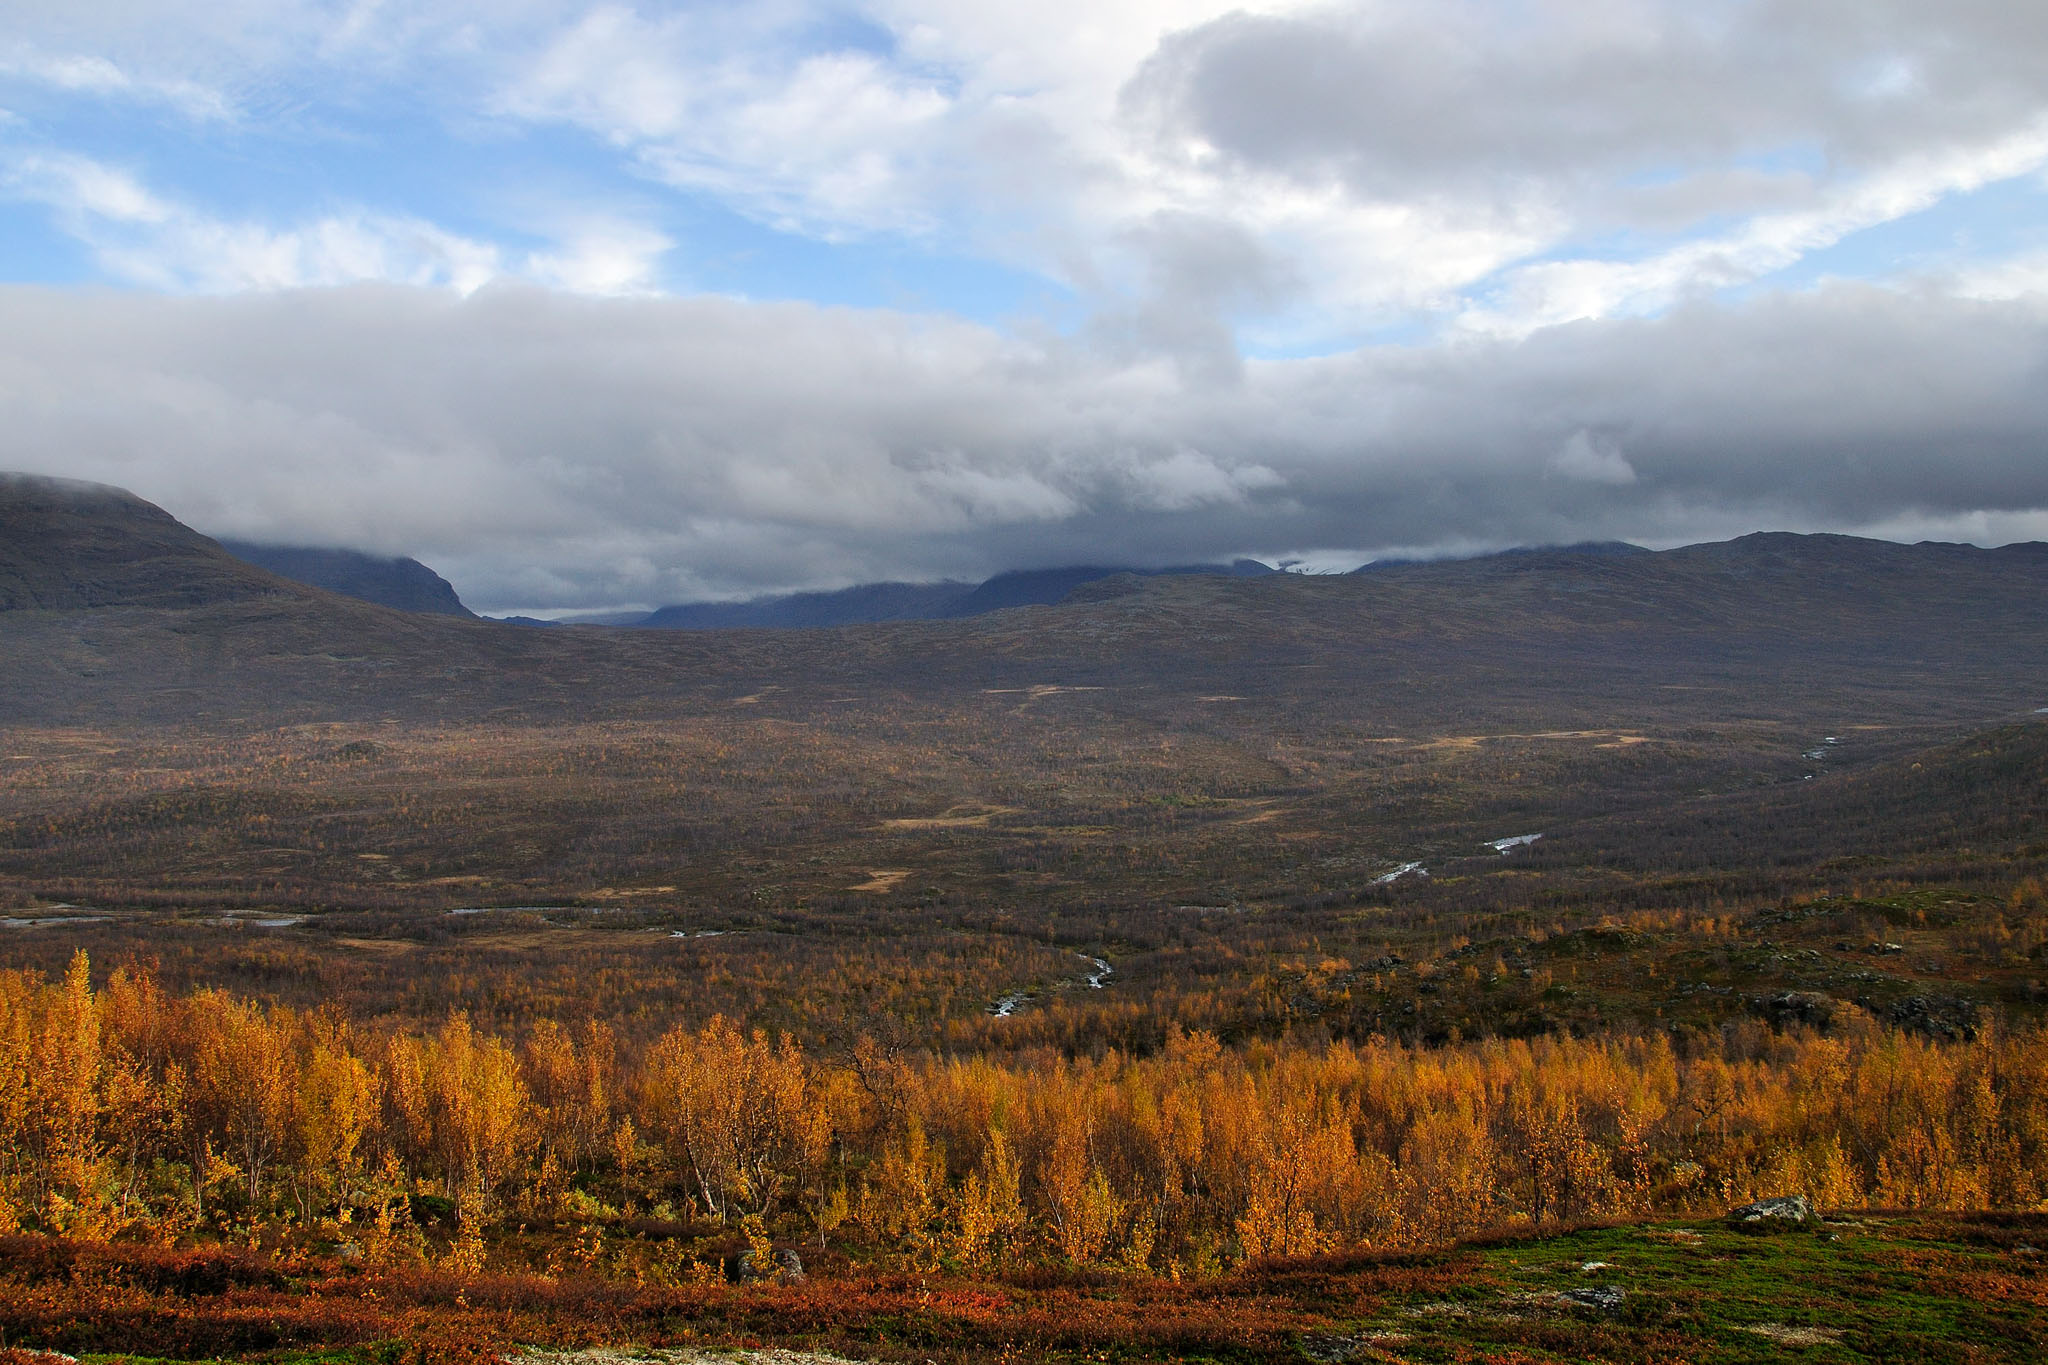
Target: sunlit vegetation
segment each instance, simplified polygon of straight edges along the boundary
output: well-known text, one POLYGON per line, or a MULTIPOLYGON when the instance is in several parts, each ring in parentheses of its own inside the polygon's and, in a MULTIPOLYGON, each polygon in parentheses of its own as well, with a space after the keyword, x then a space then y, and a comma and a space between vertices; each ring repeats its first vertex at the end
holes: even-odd
POLYGON ((1713 1209, 1763 1193, 1798 1188, 1831 1208, 2033 1209, 2048 1198, 2048 1033, 1989 1031, 1971 1043, 1936 1043, 1852 1017, 1825 1034, 1752 1025, 1715 1034, 1478 1042, 1419 1050, 1388 1041, 1224 1048, 1212 1034, 1175 1033, 1153 1054, 1071 1058, 1054 1051, 1002 1061, 895 1051, 864 1035, 834 1053, 716 1019, 627 1047, 605 1026, 535 1022, 516 1038, 481 1032, 459 1013, 424 1034, 363 1029, 339 1012, 260 1005, 213 989, 173 997, 146 975, 119 969, 96 989, 82 953, 58 982, 19 972, 0 977, 0 1229, 173 1244, 194 1235, 351 1252, 370 1264, 560 1272, 565 1255, 638 1279, 683 1281, 717 1271, 721 1237, 819 1248, 903 1268, 1108 1265, 1130 1272, 1202 1277, 1262 1257, 1437 1244, 1484 1230, 1713 1209))

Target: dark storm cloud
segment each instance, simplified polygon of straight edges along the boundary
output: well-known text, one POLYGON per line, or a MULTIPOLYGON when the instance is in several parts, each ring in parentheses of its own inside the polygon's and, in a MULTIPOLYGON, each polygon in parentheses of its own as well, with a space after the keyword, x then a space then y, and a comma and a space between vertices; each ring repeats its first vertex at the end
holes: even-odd
POLYGON ((210 532, 420 554, 484 608, 642 602, 879 578, 979 574, 1013 566, 1092 560, 1161 562, 1318 548, 1463 547, 1614 537, 1670 542, 1759 528, 1980 527, 1979 538, 2048 527, 2048 310, 2038 297, 2000 303, 1845 285, 1745 305, 1682 307, 1660 318, 1576 323, 1511 340, 1366 350, 1330 359, 1251 363, 1232 383, 1165 361, 1107 359, 1091 342, 1025 344, 967 324, 894 314, 707 299, 588 300, 514 287, 469 296, 381 286, 204 300, 15 289, 0 293, 0 409, 7 419, 0 465, 124 484, 210 532))

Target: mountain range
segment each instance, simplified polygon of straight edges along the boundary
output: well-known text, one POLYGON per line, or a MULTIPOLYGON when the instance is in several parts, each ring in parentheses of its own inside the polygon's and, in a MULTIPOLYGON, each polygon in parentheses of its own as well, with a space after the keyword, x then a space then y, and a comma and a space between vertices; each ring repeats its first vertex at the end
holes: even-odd
POLYGON ((1271 572, 1090 576, 1074 585, 1048 574, 1002 576, 957 597, 947 618, 780 631, 561 629, 526 631, 455 615, 389 610, 286 579, 237 558, 148 503, 115 489, 12 476, 0 482, 0 717, 112 716, 174 718, 191 714, 555 714, 707 706, 767 688, 780 707, 863 687, 925 696, 1044 685, 1111 689, 1120 708, 1216 694, 1306 714, 1374 714, 1385 728, 1466 721, 1516 725, 1572 715, 1866 711, 1878 703, 1920 718, 2048 702, 2047 546, 1904 545, 1842 536, 1767 533, 1661 552, 1613 553, 1567 548, 1320 577, 1271 572))
POLYGON ((743 601, 686 603, 663 607, 637 620, 614 618, 610 623, 656 628, 713 629, 741 627, 812 628, 897 621, 961 618, 1020 606, 1056 604, 1083 585, 1126 574, 1142 577, 1205 575, 1255 578, 1280 571, 1257 560, 1240 559, 1226 565, 1189 565, 1155 569, 1125 566, 1076 566, 1004 572, 977 584, 957 581, 930 583, 888 582, 857 585, 842 590, 771 595, 743 601))

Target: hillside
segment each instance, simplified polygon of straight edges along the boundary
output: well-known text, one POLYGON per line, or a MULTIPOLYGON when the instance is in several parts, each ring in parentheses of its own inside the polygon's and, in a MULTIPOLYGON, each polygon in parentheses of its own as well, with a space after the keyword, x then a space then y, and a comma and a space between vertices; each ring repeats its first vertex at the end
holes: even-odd
POLYGON ((290 591, 269 574, 255 571, 153 505, 110 486, 0 472, 0 611, 67 611, 111 607, 179 609, 288 596, 290 591))
POLYGON ((223 539, 217 543, 237 558, 285 578, 363 601, 403 610, 474 618, 474 614, 461 602, 452 585, 418 560, 403 557, 385 558, 350 550, 268 545, 223 539))
POLYGON ((665 629, 810 628, 936 618, 951 614, 950 608, 974 588, 972 584, 950 581, 935 583, 871 583, 834 591, 774 595, 745 601, 689 603, 663 606, 632 624, 665 629))
POLYGON ((981 582, 870 583, 833 591, 774 595, 736 602, 712 602, 668 605, 629 623, 646 627, 683 629, 768 628, 817 628, 896 621, 935 620, 973 616, 1014 607, 1058 604, 1082 586, 1122 575, 1255 577, 1277 572, 1259 561, 1239 560, 1227 565, 1197 565, 1154 569, 1084 566, 1006 572, 981 582))

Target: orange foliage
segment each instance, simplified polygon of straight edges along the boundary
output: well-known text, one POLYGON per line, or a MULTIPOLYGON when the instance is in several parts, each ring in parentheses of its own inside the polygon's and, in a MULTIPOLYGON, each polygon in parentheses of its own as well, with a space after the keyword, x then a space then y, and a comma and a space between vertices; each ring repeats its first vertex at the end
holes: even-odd
POLYGON ((1050 1052, 1012 1063, 889 1053, 866 1040, 837 1060, 719 1019, 630 1051, 604 1029, 537 1026, 516 1046, 455 1015, 430 1034, 366 1035, 336 1013, 260 1007, 209 989, 174 998, 131 971, 94 990, 82 953, 60 981, 0 972, 0 1225, 102 1239, 124 1231, 162 1241, 206 1223, 241 1236, 294 1227, 344 1243, 360 1226, 374 1256, 416 1259, 427 1251, 413 1211, 427 1194, 449 1200, 447 1267, 471 1273, 485 1265, 487 1226, 516 1217, 608 1219, 636 1206, 664 1219, 689 1206, 722 1224, 847 1242, 909 1265, 1012 1265, 1037 1258, 1183 1276, 1263 1257, 1436 1243, 1479 1229, 1706 1208, 1763 1194, 1802 1190, 1829 1206, 2037 1209, 2048 1199, 2048 1035, 2032 1030, 1943 1045, 1854 1020, 1833 1035, 1731 1030, 1711 1046, 1683 1053, 1665 1036, 1477 1042, 1430 1050, 1389 1043, 1223 1047, 1207 1034, 1176 1034, 1154 1055, 1070 1059, 1050 1052))

